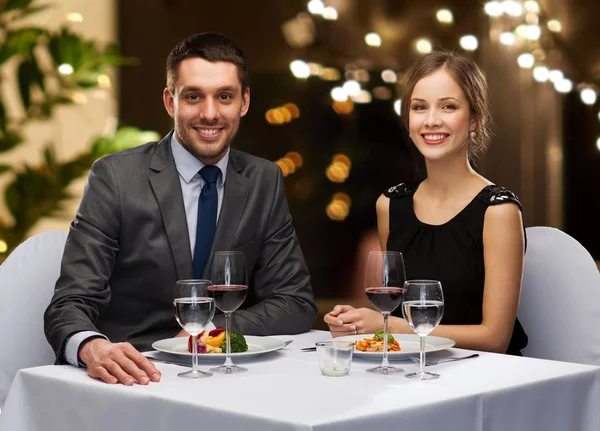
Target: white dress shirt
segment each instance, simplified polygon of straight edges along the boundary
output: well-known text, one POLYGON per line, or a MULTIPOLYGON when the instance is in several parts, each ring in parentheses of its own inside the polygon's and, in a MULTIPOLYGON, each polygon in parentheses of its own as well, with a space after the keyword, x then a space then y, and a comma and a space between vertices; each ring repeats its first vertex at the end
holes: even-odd
MULTIPOLYGON (((202 189, 206 183, 198 172, 206 165, 198 159, 184 148, 177 140, 173 132, 170 143, 173 156, 178 173, 182 192, 188 228, 189 240, 192 256, 193 256, 196 240, 198 201, 202 189)), ((107 339, 107 337, 95 331, 83 331, 74 334, 67 339, 64 353, 66 361, 72 365, 77 366, 86 366, 79 361, 78 354, 81 343, 92 337, 101 337, 107 339)), ((216 184, 218 197, 217 222, 221 210, 229 156, 229 149, 226 154, 216 165, 221 171, 221 175, 216 184)))

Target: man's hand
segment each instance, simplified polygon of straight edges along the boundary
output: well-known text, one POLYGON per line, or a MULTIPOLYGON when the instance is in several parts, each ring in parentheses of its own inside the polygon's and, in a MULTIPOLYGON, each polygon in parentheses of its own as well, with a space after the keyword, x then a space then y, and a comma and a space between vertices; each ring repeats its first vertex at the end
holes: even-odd
POLYGON ((152 363, 129 343, 111 343, 110 341, 100 338, 95 338, 84 343, 80 350, 79 355, 81 360, 87 367, 88 375, 93 378, 100 379, 107 383, 112 384, 121 383, 127 386, 133 385, 136 381, 142 385, 147 385, 150 381, 157 382, 160 380, 161 374, 152 363))
POLYGON ((176 337, 188 337, 191 335, 188 332, 182 329, 177 335, 174 336, 176 337))

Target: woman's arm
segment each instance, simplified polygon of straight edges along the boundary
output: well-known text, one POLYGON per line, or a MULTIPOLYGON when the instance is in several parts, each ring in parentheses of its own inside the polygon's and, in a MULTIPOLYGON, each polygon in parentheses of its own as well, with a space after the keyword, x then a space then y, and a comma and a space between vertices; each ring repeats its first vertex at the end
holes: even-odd
POLYGON ((390 199, 382 194, 377 200, 376 204, 377 224, 378 233, 382 252, 383 251, 386 251, 388 235, 389 235, 389 203, 390 199))
POLYGON ((524 239, 521 212, 516 204, 503 204, 488 207, 484 220, 483 239, 485 274, 482 317, 482 323, 478 325, 439 325, 431 334, 454 339, 457 347, 478 350, 505 353, 510 341, 517 312, 520 294, 523 271, 524 251, 524 239))
MULTIPOLYGON (((524 244, 523 227, 520 209, 514 204, 504 204, 489 207, 485 216, 483 236, 485 273, 482 319, 482 323, 478 325, 439 325, 431 334, 455 340, 457 347, 478 350, 505 353, 510 341, 517 312, 523 271, 524 244)), ((357 333, 373 333, 382 328, 383 322, 381 314, 374 310, 366 308, 357 309, 349 308, 335 315, 336 329, 341 332, 356 328, 357 333)), ((389 317, 389 331, 395 333, 413 333, 402 318, 389 317)), ((380 200, 388 198, 380 198, 377 205, 378 221, 381 221, 379 208, 380 200)), ((381 233, 386 224, 378 223, 381 233)))

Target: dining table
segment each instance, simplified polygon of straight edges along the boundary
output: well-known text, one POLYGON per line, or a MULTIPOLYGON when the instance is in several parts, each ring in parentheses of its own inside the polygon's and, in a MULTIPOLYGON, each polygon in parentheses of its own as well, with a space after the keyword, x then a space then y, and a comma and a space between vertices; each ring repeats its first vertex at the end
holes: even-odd
MULTIPOLYGON (((450 348, 427 355, 440 359, 479 353, 474 358, 427 367, 440 375, 440 379, 424 381, 405 378, 419 367, 404 354, 392 363, 405 371, 384 376, 366 371, 380 361, 354 354, 349 375, 332 377, 321 374, 315 349, 301 350, 332 337, 327 331, 312 331, 296 335, 280 335, 271 338, 292 342, 280 349, 259 355, 234 356, 234 360, 248 368, 247 372, 239 374, 215 374, 209 378, 187 379, 177 376, 186 366, 168 362, 182 357, 154 352, 147 353, 166 362, 154 362, 162 374, 160 382, 129 386, 107 384, 89 377, 84 369, 66 365, 50 365, 20 370, 15 377, 0 417, 0 431, 45 431, 192 430, 340 430, 505 431, 596 431, 600 430, 600 367, 589 365, 450 348)), ((220 363, 205 354, 199 362, 202 370, 220 363)))

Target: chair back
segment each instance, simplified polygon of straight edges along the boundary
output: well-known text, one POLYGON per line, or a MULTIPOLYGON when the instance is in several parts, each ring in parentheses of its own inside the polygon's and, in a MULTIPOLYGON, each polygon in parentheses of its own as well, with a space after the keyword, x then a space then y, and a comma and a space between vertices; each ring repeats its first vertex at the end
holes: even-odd
POLYGON ((18 370, 24 368, 54 363, 55 357, 53 350, 45 338, 43 318, 44 312, 50 301, 54 291, 54 286, 60 272, 60 266, 68 231, 49 231, 34 235, 18 246, 8 257, 0 267, 0 409, 3 405, 10 386, 18 370))
POLYGON ((531 227, 526 229, 528 244, 525 256, 523 284, 518 312, 518 317, 528 335, 529 341, 523 352, 524 356, 595 365, 600 365, 600 333, 597 329, 600 325, 600 273, 591 255, 578 241, 558 229, 547 227, 531 227))

